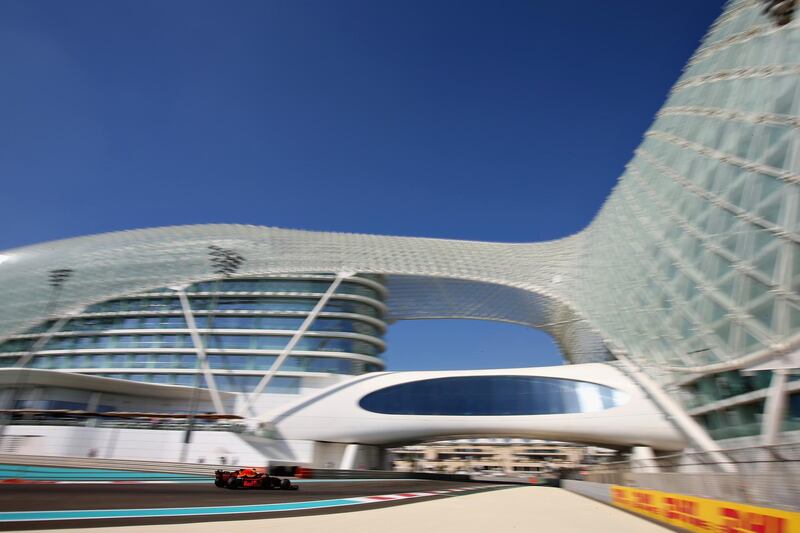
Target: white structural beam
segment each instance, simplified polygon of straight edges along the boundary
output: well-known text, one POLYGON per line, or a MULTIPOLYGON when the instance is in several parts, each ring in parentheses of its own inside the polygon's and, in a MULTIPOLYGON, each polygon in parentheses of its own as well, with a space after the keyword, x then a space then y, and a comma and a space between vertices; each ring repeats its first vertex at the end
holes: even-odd
POLYGON ((618 351, 614 351, 614 355, 622 364, 628 374, 650 397, 664 412, 681 432, 688 438, 691 443, 701 451, 708 453, 709 457, 725 472, 737 472, 736 467, 726 455, 719 450, 719 446, 708 434, 703 427, 699 424, 671 397, 651 378, 626 356, 618 351))
POLYGON ((762 426, 762 437, 764 445, 772 445, 777 444, 779 432, 781 431, 786 405, 787 394, 786 387, 788 380, 788 372, 784 370, 781 369, 773 371, 768 394, 765 404, 762 426))
POLYGON ((186 294, 183 288, 175 289, 180 301, 184 317, 187 323, 195 350, 197 358, 209 389, 210 395, 216 411, 220 414, 225 414, 225 410, 222 402, 212 373, 208 364, 205 347, 197 329, 193 314, 186 294))
POLYGON ((20 368, 24 368, 31 360, 46 344, 64 325, 70 318, 70 316, 65 316, 58 319, 47 331, 43 336, 39 337, 28 352, 19 358, 14 366, 20 368))
POLYGON ((789 370, 800 369, 800 345, 798 348, 793 351, 782 356, 777 356, 774 358, 764 362, 745 369, 746 372, 754 372, 762 370, 779 370, 777 369, 789 370))
POLYGON ((243 407, 239 410, 239 414, 244 414, 250 411, 254 402, 265 389, 270 381, 278 371, 285 360, 291 353, 294 348, 308 330, 345 278, 351 277, 354 273, 338 273, 329 287, 309 313, 300 327, 294 334, 278 357, 248 397, 243 407))

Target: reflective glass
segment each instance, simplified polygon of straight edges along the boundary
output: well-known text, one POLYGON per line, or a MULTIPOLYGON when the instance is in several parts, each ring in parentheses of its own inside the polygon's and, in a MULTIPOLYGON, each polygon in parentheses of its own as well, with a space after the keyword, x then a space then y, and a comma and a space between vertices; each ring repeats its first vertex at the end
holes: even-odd
POLYGON ((195 382, 196 378, 194 375, 188 374, 176 374, 175 377, 174 382, 176 385, 189 386, 193 386, 195 382))
MULTIPOLYGON (((207 343, 210 349, 245 349, 280 350, 284 348, 290 340, 291 336, 270 336, 262 335, 258 336, 236 335, 211 335, 207 343)), ((318 337, 302 337, 295 346, 295 350, 304 351, 329 351, 358 353, 368 355, 377 355, 380 351, 377 346, 366 342, 350 339, 318 337)))
MULTIPOLYGON (((265 392, 273 394, 297 394, 300 392, 301 378, 297 377, 277 376, 272 378, 266 388, 265 392)), ((254 376, 255 381, 250 388, 251 391, 256 386, 261 378, 258 376, 254 376)))
POLYGON ((396 414, 457 416, 492 416, 533 415, 598 412, 621 405, 628 399, 626 394, 606 386, 585 382, 553 378, 525 376, 466 376, 431 379, 395 385, 370 393, 360 400, 359 405, 364 409, 375 413, 396 414))
MULTIPOLYGON (((237 297, 225 296, 217 299, 214 305, 214 310, 287 311, 311 311, 317 303, 316 298, 286 298, 264 297, 237 297)), ((347 300, 332 298, 322 311, 362 314, 378 318, 381 314, 376 307, 365 303, 347 300)), ((214 299, 207 297, 194 297, 189 300, 193 310, 202 311, 210 310, 214 299)))

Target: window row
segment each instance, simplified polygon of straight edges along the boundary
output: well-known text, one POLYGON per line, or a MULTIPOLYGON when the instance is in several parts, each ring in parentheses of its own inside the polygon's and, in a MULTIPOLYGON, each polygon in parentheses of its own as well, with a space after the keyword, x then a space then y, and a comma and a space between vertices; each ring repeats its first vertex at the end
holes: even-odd
MULTIPOLYGON (((49 369, 116 368, 198 369, 196 356, 191 354, 100 354, 98 355, 36 355, 30 363, 30 368, 49 369)), ((317 372, 356 375, 380 370, 380 365, 353 360, 330 357, 292 356, 286 359, 281 366, 281 371, 294 371, 317 372)), ((240 370, 256 370, 267 371, 275 362, 278 356, 262 355, 213 355, 208 355, 208 366, 213 369, 240 370)), ((0 366, 12 366, 15 361, 11 358, 1 358, 0 366)))
MULTIPOLYGON (((693 407, 765 389, 771 385, 772 371, 758 371, 746 374, 739 371, 728 371, 712 375, 706 376, 690 384, 687 388, 693 399, 693 407)), ((800 380, 800 374, 790 374, 787 380, 792 381, 800 380)))
MULTIPOLYGON (((759 435, 762 430, 765 402, 763 399, 751 403, 733 406, 725 409, 708 413, 697 418, 708 430, 715 439, 720 439, 744 436, 759 435)), ((795 431, 800 430, 800 393, 790 393, 788 400, 782 426, 782 431, 795 431)))
MULTIPOLYGON (((317 303, 317 299, 309 298, 240 297, 222 297, 215 299, 208 297, 192 297, 189 302, 193 311, 228 310, 283 311, 311 311, 317 303)), ((178 311, 182 309, 178 298, 133 298, 127 299, 113 300, 92 305, 86 308, 86 313, 124 312, 129 311, 178 311)), ((331 299, 322 311, 329 312, 336 312, 360 314, 375 317, 381 317, 381 312, 375 307, 365 303, 346 300, 331 299)))
POLYGON ((700 423, 706 427, 712 437, 717 440, 737 437, 757 435, 761 433, 763 416, 764 399, 753 403, 734 406, 723 410, 711 412, 697 417, 700 423))
MULTIPOLYGON (((122 348, 192 348, 193 344, 190 335, 123 335, 52 337, 41 350, 117 349, 122 348)), ((217 335, 206 336, 206 347, 213 349, 249 349, 280 350, 285 348, 291 337, 287 335, 283 336, 217 335)), ((348 352, 376 356, 382 351, 376 345, 358 340, 321 337, 302 337, 293 348, 300 351, 323 351, 348 352)), ((0 345, 0 352, 30 351, 34 341, 30 339, 17 339, 8 341, 0 345)))
MULTIPOLYGON (((186 329, 187 325, 183 316, 157 316, 155 317, 118 317, 82 318, 71 320, 62 327, 59 331, 100 331, 120 329, 186 329)), ((306 317, 265 317, 221 316, 196 316, 195 320, 197 328, 230 329, 261 329, 298 330, 306 317)), ((329 331, 352 332, 375 336, 381 336, 380 331, 374 325, 356 320, 319 317, 310 325, 310 331, 329 331)), ((53 325, 49 322, 33 332, 46 331, 53 325)))
MULTIPOLYGON (((380 354, 380 349, 374 344, 357 340, 337 338, 313 337, 302 337, 293 348, 300 351, 327 351, 356 353, 374 356, 380 354)), ((271 349, 276 350, 283 349, 289 341, 289 336, 256 336, 234 335, 212 335, 208 340, 207 347, 213 349, 271 349)))
MULTIPOLYGON (((105 374, 90 374, 97 376, 149 383, 188 386, 194 386, 202 388, 209 388, 203 375, 174 374, 151 374, 119 373, 107 373, 105 374)), ((250 393, 258 384, 263 376, 241 376, 219 375, 215 374, 214 379, 217 389, 225 391, 250 393)), ((269 394, 299 394, 301 385, 301 378, 296 377, 274 376, 264 391, 269 394)))
POLYGON ((770 384, 772 371, 758 371, 749 375, 736 371, 729 371, 704 377, 691 384, 688 388, 698 405, 704 404, 767 388, 770 384))
MULTIPOLYGON (((85 401, 49 400, 20 399, 15 402, 14 408, 19 409, 65 410, 85 411, 89 404, 85 401)), ((113 405, 101 404, 96 406, 94 412, 103 413, 101 412, 118 411, 117 407, 113 405)))

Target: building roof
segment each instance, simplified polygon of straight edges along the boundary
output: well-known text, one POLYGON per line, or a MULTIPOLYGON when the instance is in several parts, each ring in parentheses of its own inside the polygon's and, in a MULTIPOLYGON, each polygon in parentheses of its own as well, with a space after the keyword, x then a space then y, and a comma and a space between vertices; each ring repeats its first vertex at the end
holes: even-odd
MULTIPOLYGON (((38 369, 0 368, 0 387, 18 385, 22 382, 26 386, 53 387, 153 398, 160 398, 174 400, 190 400, 193 396, 197 401, 211 402, 210 392, 206 389, 183 386, 137 382, 129 380, 109 378, 69 372, 38 369)), ((234 393, 220 391, 219 393, 223 400, 232 399, 236 397, 234 393)))

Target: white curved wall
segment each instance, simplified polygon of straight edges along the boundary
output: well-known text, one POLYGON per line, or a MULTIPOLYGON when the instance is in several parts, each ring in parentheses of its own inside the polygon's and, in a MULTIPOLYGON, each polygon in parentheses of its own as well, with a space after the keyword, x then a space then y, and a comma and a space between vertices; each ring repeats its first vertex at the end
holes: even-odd
POLYGON ((262 420, 270 420, 279 438, 368 444, 380 446, 458 436, 514 436, 618 446, 644 445, 663 450, 677 450, 685 447, 685 441, 655 405, 623 374, 614 367, 602 363, 553 367, 459 371, 377 373, 359 377, 321 392, 312 398, 300 401, 279 412, 265 416, 262 420), (486 416, 400 415, 370 412, 360 407, 358 402, 367 394, 393 385, 434 378, 462 376, 538 376, 576 380, 604 385, 626 393, 629 397, 628 401, 617 407, 598 412, 537 415, 486 416))

